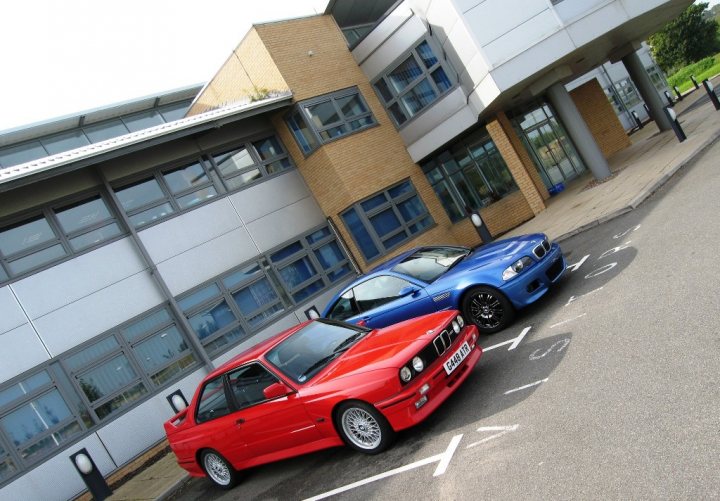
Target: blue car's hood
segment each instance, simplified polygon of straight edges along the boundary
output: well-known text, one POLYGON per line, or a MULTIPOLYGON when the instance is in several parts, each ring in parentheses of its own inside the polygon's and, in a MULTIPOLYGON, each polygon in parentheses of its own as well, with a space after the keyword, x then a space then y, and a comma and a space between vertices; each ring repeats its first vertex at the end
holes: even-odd
POLYGON ((455 266, 447 273, 443 275, 443 279, 459 274, 465 273, 469 271, 488 266, 497 266, 507 261, 507 267, 522 256, 531 255, 534 247, 543 241, 546 235, 540 234, 531 234, 506 239, 486 244, 474 249, 472 253, 455 266))

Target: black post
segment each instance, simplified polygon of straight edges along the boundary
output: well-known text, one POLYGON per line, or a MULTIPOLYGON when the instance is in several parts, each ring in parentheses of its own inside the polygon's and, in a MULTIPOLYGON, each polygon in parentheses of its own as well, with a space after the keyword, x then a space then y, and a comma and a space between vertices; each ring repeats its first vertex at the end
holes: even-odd
POLYGON ((664 95, 668 102, 668 106, 672 106, 674 103, 673 99, 669 91, 665 90, 667 91, 664 91, 664 95))
POLYGON ((678 120, 677 121, 677 116, 675 112, 671 107, 668 106, 663 108, 666 114, 670 120, 672 128, 678 138, 679 142, 683 142, 687 137, 684 132, 678 120))
POLYGON ((695 89, 699 89, 699 85, 696 80, 693 74, 692 76, 691 74, 690 78, 695 87, 695 89))
POLYGON ((713 85, 708 79, 704 79, 702 83, 716 110, 720 110, 720 102, 717 95, 715 94, 713 85))
POLYGON ((643 103, 643 106, 645 110, 648 115, 648 116, 652 118, 650 114, 650 110, 647 104, 643 103))
POLYGON ((636 111, 632 111, 632 113, 631 114, 635 121, 638 128, 638 129, 642 129, 644 126, 639 116, 636 111))
POLYGON ((679 101, 681 101, 683 100, 683 96, 678 87, 674 85, 673 89, 675 92, 679 101))
POLYGON ((493 238, 482 218, 477 210, 472 210, 466 206, 465 210, 472 223, 481 239, 483 243, 487 243, 492 242, 493 238))
POLYGON ((111 490, 86 449, 84 448, 69 457, 71 461, 83 480, 95 501, 102 501, 112 495, 111 490))

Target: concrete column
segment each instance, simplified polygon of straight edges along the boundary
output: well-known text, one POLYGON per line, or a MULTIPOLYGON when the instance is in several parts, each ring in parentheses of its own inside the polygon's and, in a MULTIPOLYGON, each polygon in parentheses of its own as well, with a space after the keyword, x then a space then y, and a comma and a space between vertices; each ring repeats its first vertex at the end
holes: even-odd
POLYGON ((669 119, 663 111, 664 103, 653 84, 637 52, 633 52, 622 58, 623 63, 646 105, 648 106, 650 117, 654 120, 660 131, 664 131, 671 130, 671 124, 669 119))
POLYGON ((548 97, 584 162, 598 180, 611 176, 611 172, 607 161, 595 139, 566 89, 561 83, 556 83, 547 90, 548 97))

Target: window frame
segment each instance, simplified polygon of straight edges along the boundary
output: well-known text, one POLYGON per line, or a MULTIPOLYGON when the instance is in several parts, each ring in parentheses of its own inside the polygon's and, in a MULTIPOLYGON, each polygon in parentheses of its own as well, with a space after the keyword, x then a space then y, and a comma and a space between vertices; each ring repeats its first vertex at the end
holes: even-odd
POLYGON ((379 125, 370 106, 357 85, 304 100, 296 103, 284 117, 285 123, 296 144, 306 158, 322 146, 353 135, 379 125), (308 108, 328 102, 331 104, 339 119, 331 124, 320 126, 316 125, 308 108), (367 110, 361 114, 345 117, 337 100, 356 95, 367 110), (314 144, 308 144, 307 150, 299 140, 294 129, 290 124, 291 119, 295 123, 295 115, 301 118, 305 127, 311 134, 314 144), (324 139, 321 134, 337 127, 343 127, 347 130, 342 134, 324 139), (371 122, 355 129, 350 128, 350 122, 370 118, 371 122))
POLYGON ((340 213, 340 218, 366 262, 370 263, 379 259, 418 236, 433 228, 437 224, 410 178, 398 182, 368 196, 354 203, 340 213), (406 238, 399 242, 388 247, 383 244, 383 239, 377 233, 370 219, 375 216, 390 208, 400 223, 399 227, 383 237, 387 240, 405 231, 406 238), (357 238, 350 229, 345 219, 345 215, 354 210, 365 230, 370 236, 373 244, 379 252, 376 256, 367 259, 357 238), (424 210, 423 214, 415 217, 409 221, 405 220, 397 206, 416 196, 424 210), (382 194, 385 194, 385 202, 366 211, 362 206, 363 203, 382 194), (389 192, 393 189, 400 186, 408 182, 412 190, 392 198, 389 192), (412 233, 408 227, 419 223, 426 218, 430 218, 430 224, 412 233))
POLYGON ((445 56, 445 52, 434 40, 430 35, 425 35, 414 42, 410 50, 404 52, 397 58, 375 78, 370 83, 380 102, 386 110, 388 115, 397 129, 401 129, 407 126, 417 117, 421 115, 440 99, 451 92, 459 85, 459 76, 445 56), (436 95, 434 99, 413 114, 410 113, 403 101, 403 97, 410 93, 423 81, 427 81, 436 95), (389 75, 393 72, 409 58, 413 59, 415 63, 422 72, 401 91, 397 91, 390 80, 389 75), (437 60, 431 67, 427 68, 419 51, 419 47, 426 42, 437 60), (443 70, 450 84, 446 90, 440 90, 432 75, 439 67, 443 70), (405 117, 405 121, 399 122, 390 108, 394 105, 398 106, 405 117), (380 80, 393 97, 387 101, 378 87, 380 80))
POLYGON ((4 279, 0 275, 0 286, 5 285, 42 271, 58 264, 126 237, 129 233, 104 191, 92 190, 48 202, 33 209, 29 209, 0 220, 0 232, 13 227, 17 227, 38 219, 44 219, 54 234, 55 238, 38 244, 29 248, 6 256, 0 252, 0 269, 8 278, 4 279), (110 217, 98 223, 73 231, 65 232, 58 216, 58 212, 76 205, 88 202, 96 198, 103 201, 110 217), (62 256, 57 257, 18 273, 11 272, 10 263, 50 248, 60 244, 64 252, 62 256), (114 223, 120 229, 119 234, 84 247, 79 250, 73 250, 71 239, 91 232, 114 223))

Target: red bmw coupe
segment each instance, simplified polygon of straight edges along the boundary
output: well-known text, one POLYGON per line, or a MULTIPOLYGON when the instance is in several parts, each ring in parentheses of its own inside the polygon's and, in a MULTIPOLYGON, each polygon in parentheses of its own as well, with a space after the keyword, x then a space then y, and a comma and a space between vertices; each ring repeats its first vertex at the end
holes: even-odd
POLYGON ((180 466, 194 476, 207 476, 222 488, 230 488, 238 482, 238 470, 343 444, 366 454, 378 454, 390 445, 396 432, 421 422, 457 389, 480 359, 483 350, 476 344, 478 332, 474 324, 467 325, 457 311, 442 311, 376 330, 325 319, 310 321, 280 333, 238 356, 206 377, 197 390, 189 406, 164 424, 166 434, 180 466))

